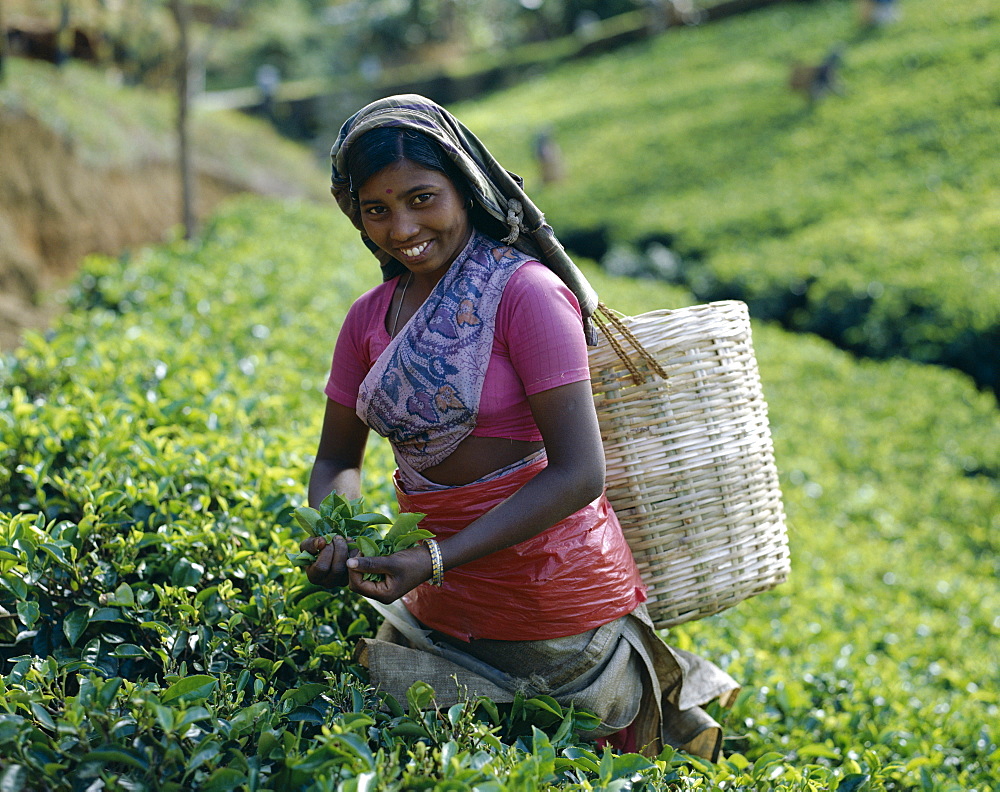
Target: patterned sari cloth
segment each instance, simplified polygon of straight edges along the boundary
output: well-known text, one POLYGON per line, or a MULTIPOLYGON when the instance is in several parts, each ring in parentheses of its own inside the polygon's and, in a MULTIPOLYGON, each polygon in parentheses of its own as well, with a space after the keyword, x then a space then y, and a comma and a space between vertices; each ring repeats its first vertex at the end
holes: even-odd
POLYGON ((499 245, 479 233, 475 233, 423 304, 381 354, 360 387, 356 413, 368 426, 391 441, 395 454, 417 472, 442 462, 475 427, 480 397, 493 345, 496 314, 507 280, 530 257, 506 245, 499 245))
MULTIPOLYGON (((433 686, 442 708, 466 696, 485 695, 498 702, 511 702, 516 695, 548 695, 596 713, 603 723, 588 736, 608 739, 617 747, 655 755, 665 743, 716 761, 721 751, 722 729, 701 707, 715 699, 728 706, 740 687, 728 674, 702 658, 667 646, 655 631, 642 603, 646 593, 611 507, 603 497, 529 541, 450 571, 441 589, 424 584, 391 606, 377 606, 387 619, 375 638, 361 639, 357 659, 369 669, 372 683, 405 702, 407 687, 419 678, 433 686), (532 640, 507 640, 512 634, 532 640)), ((524 484, 547 461, 537 455, 470 485, 448 488, 429 484, 419 473, 445 459, 473 430, 494 337, 497 308, 510 276, 528 259, 538 259, 556 273, 578 298, 589 344, 597 343, 589 321, 598 299, 521 188, 520 179, 499 166, 483 145, 447 111, 423 97, 405 94, 370 104, 346 122, 333 149, 333 192, 341 208, 365 235, 356 198, 346 176, 346 151, 361 134, 384 125, 418 130, 435 140, 469 179, 480 207, 510 229, 502 244, 476 232, 425 302, 374 363, 360 387, 356 407, 361 420, 391 441, 398 462, 397 489, 401 509, 428 514, 420 526, 444 535, 463 526, 453 524, 460 512, 465 526, 524 484)), ((403 267, 364 239, 381 261, 385 280, 403 273, 403 267)))

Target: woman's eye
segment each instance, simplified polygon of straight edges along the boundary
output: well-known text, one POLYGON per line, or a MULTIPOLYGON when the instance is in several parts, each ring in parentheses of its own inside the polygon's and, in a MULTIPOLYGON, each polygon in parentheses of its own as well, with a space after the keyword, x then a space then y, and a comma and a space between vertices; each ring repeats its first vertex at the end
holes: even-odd
POLYGON ((429 193, 421 194, 414 197, 413 204, 418 205, 425 202, 433 197, 433 194, 429 193))
POLYGON ((379 206, 373 206, 366 209, 366 213, 373 216, 383 214, 386 208, 379 206))

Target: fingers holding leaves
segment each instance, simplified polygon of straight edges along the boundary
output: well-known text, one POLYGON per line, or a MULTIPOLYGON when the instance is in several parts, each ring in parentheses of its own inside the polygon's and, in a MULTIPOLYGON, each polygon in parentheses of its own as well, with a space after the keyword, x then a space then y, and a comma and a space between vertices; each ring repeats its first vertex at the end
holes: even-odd
POLYGON ((327 587, 341 587, 348 584, 348 576, 346 562, 357 551, 352 551, 343 537, 335 536, 328 541, 320 539, 314 544, 318 550, 314 557, 310 554, 310 563, 305 569, 307 577, 312 584, 327 587))
POLYGON ((429 552, 423 546, 411 547, 394 554, 364 557, 360 555, 351 559, 347 565, 350 589, 371 599, 387 604, 397 599, 431 577, 431 562, 429 552))
MULTIPOLYGON (((344 582, 333 584, 324 582, 332 577, 339 581, 346 575, 346 568, 334 560, 342 556, 338 548, 332 557, 323 555, 332 544, 343 542, 351 554, 371 558, 391 555, 413 547, 422 539, 432 537, 433 533, 416 527, 425 514, 417 513, 401 513, 394 519, 378 512, 364 512, 362 498, 349 500, 336 493, 332 493, 323 500, 318 510, 302 506, 293 512, 297 523, 311 535, 300 544, 300 553, 287 555, 294 565, 307 567, 312 571, 307 573, 312 582, 323 585, 344 585, 344 582)), ((378 576, 381 572, 368 572, 368 576, 378 576)), ((378 578, 370 577, 369 583, 378 578)))
POLYGON ((315 556, 319 554, 327 544, 327 539, 317 536, 309 536, 299 544, 300 551, 315 556))

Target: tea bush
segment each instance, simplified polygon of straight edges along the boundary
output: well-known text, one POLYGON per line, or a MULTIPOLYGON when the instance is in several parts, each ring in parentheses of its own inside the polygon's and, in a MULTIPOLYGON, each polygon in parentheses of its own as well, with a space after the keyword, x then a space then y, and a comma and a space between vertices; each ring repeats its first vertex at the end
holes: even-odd
POLYGON ((877 31, 862 32, 857 23, 857 2, 784 3, 699 28, 675 30, 646 44, 558 70, 546 78, 457 110, 465 122, 494 148, 501 161, 536 182, 531 140, 544 127, 562 147, 569 179, 539 187, 538 198, 557 229, 604 230, 612 241, 643 247, 649 240, 666 241, 682 263, 675 276, 703 300, 735 298, 748 302, 752 315, 818 334, 856 352, 881 358, 900 356, 960 368, 983 386, 1000 390, 1000 160, 995 156, 997 121, 996 73, 1000 70, 1000 10, 989 0, 954 3, 907 0, 897 23, 877 31), (787 87, 792 62, 817 63, 837 45, 842 48, 841 95, 831 95, 811 108, 787 87))
MULTIPOLYGON (((790 583, 715 617, 673 630, 670 641, 718 660, 746 685, 733 711, 720 714, 729 734, 726 760, 714 766, 668 749, 656 760, 598 750, 573 735, 589 718, 541 697, 502 709, 482 698, 440 712, 426 686, 416 685, 402 704, 371 690, 352 656, 355 641, 375 629, 374 611, 352 594, 315 589, 286 557, 301 537, 291 511, 302 503, 322 408, 322 386, 338 324, 351 300, 378 280, 377 265, 334 209, 249 199, 234 202, 210 224, 202 241, 147 250, 119 259, 91 258, 71 291, 69 310, 46 336, 35 335, 0 363, 0 786, 6 790, 490 790, 567 789, 988 790, 997 780, 1000 701, 992 648, 999 634, 996 414, 990 400, 955 373, 913 364, 858 362, 825 344, 760 324, 755 330, 789 516, 794 570, 790 583)), ((628 313, 692 301, 675 286, 615 279, 588 265, 586 271, 608 303, 628 313)), ((391 454, 378 442, 370 449, 363 495, 373 508, 392 509, 391 454)))

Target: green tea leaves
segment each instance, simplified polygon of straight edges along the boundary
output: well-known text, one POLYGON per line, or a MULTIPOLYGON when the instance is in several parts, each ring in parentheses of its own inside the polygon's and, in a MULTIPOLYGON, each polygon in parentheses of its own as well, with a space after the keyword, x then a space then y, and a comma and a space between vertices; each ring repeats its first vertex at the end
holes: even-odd
POLYGON ((348 529, 355 528, 360 529, 370 526, 375 525, 394 524, 391 519, 380 513, 366 513, 355 515, 344 521, 348 529))
POLYGON ((400 536, 414 529, 424 515, 417 513, 404 513, 399 515, 394 522, 392 527, 386 536, 387 541, 394 541, 400 536))
MULTIPOLYGON (((393 519, 379 512, 365 512, 363 498, 347 499, 338 493, 333 492, 322 501, 319 510, 308 507, 299 507, 293 511, 296 522, 312 536, 327 538, 338 535, 347 540, 349 548, 357 551, 364 557, 374 557, 388 555, 412 547, 422 539, 434 537, 433 532, 415 528, 425 515, 421 513, 403 512, 393 519)), ((285 553, 293 565, 303 567, 312 563, 315 557, 307 553, 285 553)), ((367 575, 367 579, 380 579, 382 575, 367 575)))
POLYGON ((316 557, 309 553, 305 552, 300 552, 296 553, 286 553, 289 562, 298 567, 307 567, 315 561, 316 557))
POLYGON ((309 507, 301 507, 296 509, 293 513, 296 520, 302 528, 312 535, 316 535, 319 525, 323 519, 319 512, 309 507))
POLYGON ((375 557, 382 554, 380 546, 372 539, 364 535, 360 535, 355 539, 355 543, 362 556, 375 557))
POLYGON ((416 544, 421 540, 427 538, 434 538, 434 533, 423 529, 417 529, 406 533, 397 537, 391 542, 387 540, 387 544, 391 544, 392 552, 398 552, 416 544))
POLYGON ((209 697, 218 683, 218 679, 210 675, 200 674, 183 678, 172 684, 161 696, 161 701, 165 704, 179 700, 188 702, 201 701, 209 697))

